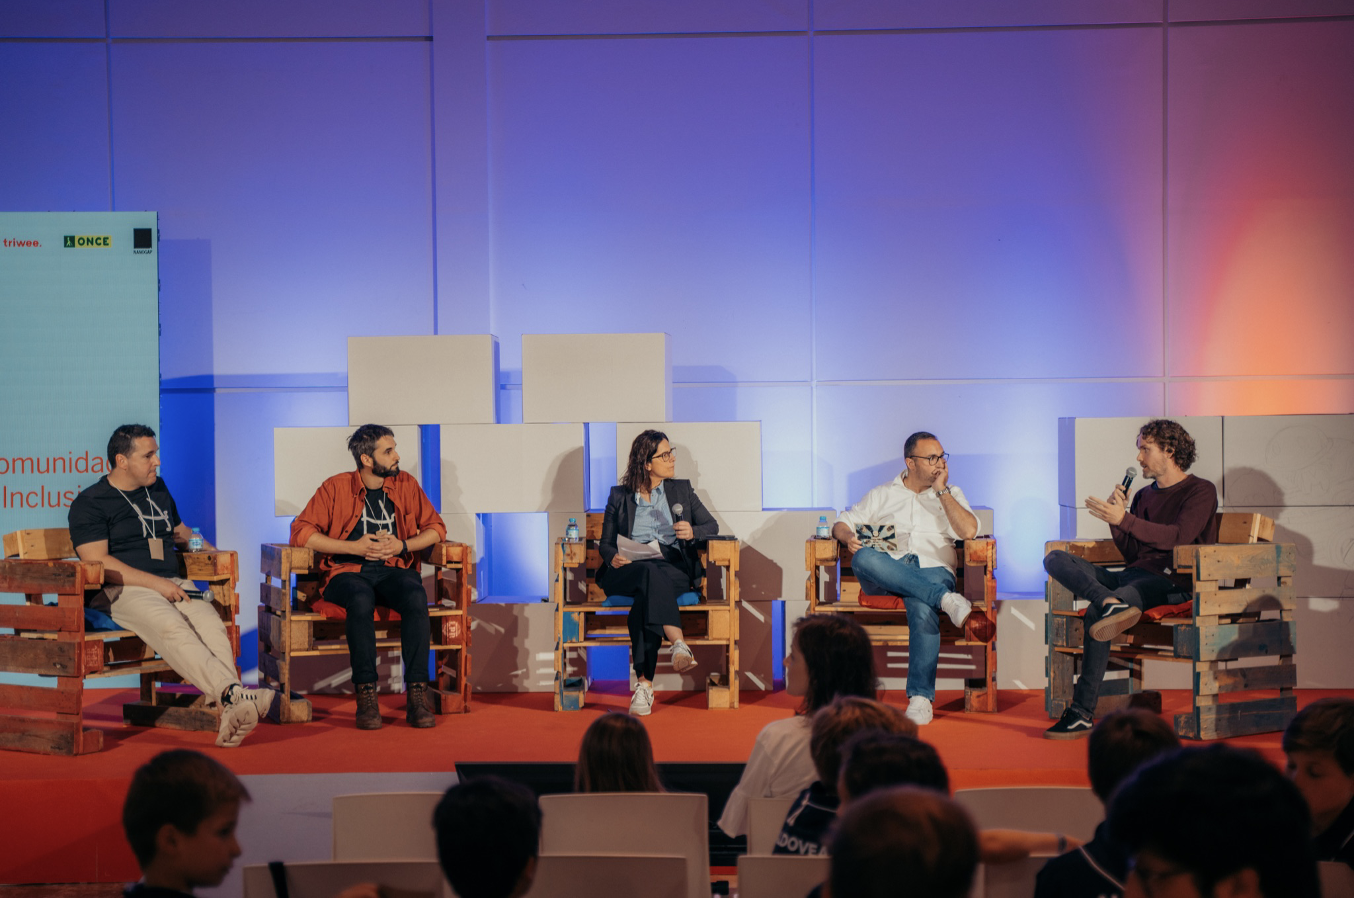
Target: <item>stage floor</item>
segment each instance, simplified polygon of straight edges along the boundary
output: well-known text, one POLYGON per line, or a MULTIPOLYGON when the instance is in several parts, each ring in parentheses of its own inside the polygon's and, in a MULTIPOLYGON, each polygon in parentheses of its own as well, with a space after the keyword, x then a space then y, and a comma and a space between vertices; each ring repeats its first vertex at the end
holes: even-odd
MULTIPOLYGON (((555 713, 549 693, 475 694, 469 714, 439 717, 435 730, 414 730, 404 725, 402 696, 381 696, 386 726, 372 733, 355 730, 352 696, 314 696, 315 719, 306 725, 261 725, 238 750, 215 749, 214 734, 123 727, 121 703, 135 699, 134 690, 87 690, 87 722, 105 730, 103 752, 71 758, 0 751, 0 883, 131 881, 138 875, 120 828, 120 808, 132 771, 162 749, 188 747, 212 754, 244 778, 256 801, 241 817, 242 864, 277 859, 324 859, 329 841, 328 798, 349 792, 443 788, 453 780, 457 762, 573 762, 584 729, 604 710, 627 710, 629 697, 623 682, 595 687, 582 712, 555 713), (264 827, 275 835, 261 839, 264 827)), ((921 731, 947 764, 954 789, 1009 785, 1086 785, 1084 740, 1058 743, 1041 738, 1048 724, 1041 691, 1003 690, 997 714, 964 714, 960 692, 940 693, 935 721, 921 731)), ((658 762, 745 762, 758 731, 770 721, 792 715, 796 700, 786 694, 744 691, 736 711, 707 711, 703 694, 659 693, 653 715, 646 719, 658 762)), ((1281 762, 1280 737, 1275 733, 1231 740, 1281 762)), ((1163 713, 1168 717, 1189 707, 1188 691, 1163 692, 1163 713)), ((1299 705, 1336 692, 1300 690, 1299 705)), ((902 693, 885 693, 887 702, 905 704, 902 693)))

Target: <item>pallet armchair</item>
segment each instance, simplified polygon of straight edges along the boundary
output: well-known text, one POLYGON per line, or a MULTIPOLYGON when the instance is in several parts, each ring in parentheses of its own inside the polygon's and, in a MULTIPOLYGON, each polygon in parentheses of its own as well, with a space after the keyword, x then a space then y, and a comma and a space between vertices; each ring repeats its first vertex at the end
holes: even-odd
MULTIPOLYGON (((261 584, 258 623, 260 682, 275 688, 284 699, 274 705, 280 723, 299 723, 311 720, 311 703, 293 690, 293 662, 300 657, 348 656, 343 610, 323 601, 321 593, 321 572, 313 550, 281 544, 261 545, 261 584)), ((471 693, 470 681, 471 603, 475 580, 473 547, 463 543, 444 542, 428 548, 425 562, 435 568, 435 600, 429 608, 435 677, 429 684, 429 709, 438 714, 468 712, 471 693)), ((376 626, 377 651, 400 648, 398 615, 379 607, 376 626)))
MULTIPOLYGON (((1272 543, 1275 521, 1259 513, 1222 513, 1218 515, 1219 544, 1177 546, 1174 554, 1175 570, 1192 578, 1189 602, 1148 610, 1140 622, 1111 642, 1110 670, 1128 669, 1129 677, 1104 680, 1095 717, 1130 703, 1143 703, 1159 708, 1159 695, 1142 695, 1144 661, 1159 660, 1189 663, 1193 670, 1191 711, 1174 716, 1175 732, 1183 738, 1211 739, 1282 730, 1296 712, 1294 545, 1272 543), (1224 696, 1239 692, 1250 693, 1239 700, 1225 701, 1224 696)), ((1045 632, 1048 647, 1046 709, 1050 717, 1058 718, 1071 702, 1085 637, 1082 614, 1072 593, 1050 578, 1046 584, 1049 607, 1045 632)), ((1125 562, 1111 540, 1048 541, 1046 551, 1061 549, 1106 567, 1122 566, 1125 562)))
MULTIPOLYGON (((4 560, 0 562, 0 592, 24 594, 25 604, 0 605, 0 628, 12 631, 0 637, 0 672, 55 677, 55 686, 0 684, 0 748, 55 754, 75 755, 100 751, 103 741, 102 730, 83 726, 83 694, 85 678, 140 674, 140 698, 123 706, 124 721, 131 725, 214 731, 219 727, 219 709, 207 707, 206 698, 195 691, 159 689, 156 684, 182 684, 183 680, 136 635, 123 629, 93 629, 86 624, 85 598, 104 586, 102 564, 78 561, 66 528, 18 530, 3 536, 4 560), (56 604, 44 604, 45 595, 55 595, 56 604), (52 716, 27 716, 40 711, 52 716)), ((239 655, 238 600, 238 563, 235 551, 179 553, 180 574, 186 579, 208 583, 235 654, 239 655)))
MULTIPOLYGON (((807 572, 806 593, 809 614, 830 613, 852 614, 868 633, 874 645, 895 647, 909 645, 909 632, 905 610, 872 608, 861 603, 861 586, 851 567, 852 551, 834 539, 813 537, 806 541, 805 552, 807 572)), ((956 542, 956 552, 962 563, 956 568, 956 590, 971 602, 975 611, 981 610, 996 623, 996 543, 990 536, 956 542)), ((996 668, 996 638, 983 642, 969 639, 944 616, 940 615, 941 646, 962 647, 973 654, 971 675, 964 677, 964 707, 966 712, 995 712, 997 708, 996 668)))
MULTIPOLYGON (((555 607, 555 710, 581 710, 586 690, 586 679, 567 675, 569 653, 595 646, 629 646, 626 605, 610 602, 594 578, 603 562, 598 548, 604 515, 596 512, 587 514, 584 542, 557 541, 554 550, 552 597, 555 607)), ((707 574, 690 605, 679 601, 684 639, 689 646, 716 645, 723 648, 726 670, 710 672, 706 679, 707 706, 711 709, 738 708, 739 634, 739 541, 731 539, 710 539, 699 552, 707 574), (712 577, 719 583, 719 590, 712 589, 712 577)))

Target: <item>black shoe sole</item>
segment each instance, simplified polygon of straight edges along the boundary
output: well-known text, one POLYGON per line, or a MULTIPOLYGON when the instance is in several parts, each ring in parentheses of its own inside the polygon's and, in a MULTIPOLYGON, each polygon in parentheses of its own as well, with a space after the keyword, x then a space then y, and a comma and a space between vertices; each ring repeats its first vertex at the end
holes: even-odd
POLYGON ((1130 606, 1123 610, 1096 621, 1089 629, 1090 638, 1099 641, 1110 641, 1117 637, 1137 623, 1142 618, 1142 611, 1134 607, 1130 606))

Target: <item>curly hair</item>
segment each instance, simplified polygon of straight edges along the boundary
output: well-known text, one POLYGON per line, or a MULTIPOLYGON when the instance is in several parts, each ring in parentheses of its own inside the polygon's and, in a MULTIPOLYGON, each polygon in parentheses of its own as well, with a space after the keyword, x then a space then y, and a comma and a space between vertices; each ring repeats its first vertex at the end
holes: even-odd
POLYGON ((855 696, 872 699, 877 695, 877 680, 874 662, 874 652, 867 633, 851 615, 835 614, 816 614, 797 620, 794 626, 793 641, 802 655, 809 680, 800 709, 800 713, 813 714, 839 696, 855 696))
POLYGON ((1178 423, 1168 419, 1154 419, 1149 421, 1140 428, 1139 435, 1143 440, 1151 440, 1164 452, 1171 456, 1178 467, 1183 471, 1188 471, 1197 457, 1194 438, 1178 423))
POLYGON ((619 484, 631 492, 647 491, 650 484, 650 476, 646 466, 653 456, 658 445, 668 439, 667 435, 657 430, 649 429, 636 436, 631 447, 626 470, 619 484))
POLYGON ((381 438, 395 436, 390 428, 376 424, 366 424, 359 427, 349 438, 348 447, 360 471, 362 467, 361 456, 366 455, 374 458, 377 444, 381 438))

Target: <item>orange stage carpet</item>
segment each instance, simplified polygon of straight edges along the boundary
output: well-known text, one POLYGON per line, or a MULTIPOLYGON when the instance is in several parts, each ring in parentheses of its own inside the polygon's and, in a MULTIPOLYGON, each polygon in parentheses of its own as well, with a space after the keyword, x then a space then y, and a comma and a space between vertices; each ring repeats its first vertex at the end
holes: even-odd
MULTIPOLYGON (((315 720, 307 725, 261 725, 238 750, 215 749, 214 734, 126 728, 121 723, 121 704, 135 698, 131 690, 87 690, 87 722, 105 729, 104 751, 71 759, 0 751, 0 883, 131 881, 137 870, 120 831, 120 808, 131 772, 156 753, 169 748, 190 747, 212 754, 240 775, 355 774, 353 791, 362 791, 360 774, 376 772, 451 772, 459 761, 574 761, 582 732, 602 710, 628 708, 629 693, 593 691, 582 713, 554 713, 550 694, 476 694, 469 714, 440 717, 434 731, 415 731, 403 725, 402 696, 381 697, 387 726, 373 733, 354 729, 354 700, 343 696, 314 696, 315 720)), ((1055 742, 1040 738, 1047 725, 1042 691, 1002 691, 998 714, 963 714, 960 693, 941 693, 935 720, 922 735, 940 751, 956 789, 1005 785, 1085 785, 1085 741, 1055 742)), ((758 731, 769 721, 790 715, 796 702, 785 693, 742 692, 739 710, 707 711, 703 694, 660 693, 653 715, 646 720, 658 762, 745 762, 758 731)), ((1280 762, 1279 733, 1233 740, 1280 762)), ((1188 709, 1188 692, 1164 693, 1165 715, 1188 709)), ((1300 706, 1329 693, 1306 689, 1298 694, 1300 706)), ((903 695, 889 692, 886 701, 903 704, 903 695)))

